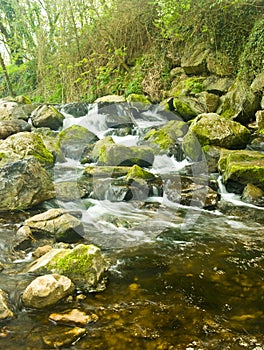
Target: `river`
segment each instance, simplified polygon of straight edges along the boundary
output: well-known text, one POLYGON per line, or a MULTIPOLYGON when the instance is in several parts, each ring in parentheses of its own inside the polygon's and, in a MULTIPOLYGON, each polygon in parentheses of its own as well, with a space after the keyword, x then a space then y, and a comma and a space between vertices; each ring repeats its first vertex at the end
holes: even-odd
MULTIPOLYGON (((51 312, 64 312, 75 307, 88 313, 98 315, 98 321, 87 325, 87 334, 70 347, 74 350, 88 349, 109 350, 175 350, 217 350, 264 349, 264 246, 263 209, 242 202, 236 195, 227 193, 218 177, 222 198, 218 210, 209 210, 172 203, 166 196, 154 196, 143 202, 132 199, 126 202, 111 200, 111 196, 101 199, 81 199, 64 202, 58 199, 45 203, 43 208, 60 207, 81 212, 82 221, 85 227, 85 241, 99 246, 111 263, 107 287, 105 291, 67 302, 42 310, 26 309, 20 301, 21 295, 29 279, 27 275, 19 273, 31 258, 31 252, 21 256, 13 249, 15 234, 24 219, 33 215, 35 210, 0 216, 0 258, 6 267, 0 275, 0 287, 8 292, 15 309, 16 318, 0 325, 0 348, 10 350, 25 350, 46 349, 41 336, 59 332, 65 328, 50 322, 47 318, 51 312)), ((110 132, 103 115, 93 105, 84 117, 74 118, 66 113, 64 128, 74 124, 85 126, 100 138, 110 132)), ((130 146, 137 144, 140 133, 155 125, 163 125, 167 120, 153 109, 144 113, 142 118, 136 120, 137 130, 132 135, 114 136, 115 142, 130 146)), ((151 172, 162 175, 179 171, 191 164, 185 160, 178 162, 171 156, 156 156, 151 172)), ((64 163, 55 164, 55 181, 75 179, 84 166, 70 158, 64 163)))

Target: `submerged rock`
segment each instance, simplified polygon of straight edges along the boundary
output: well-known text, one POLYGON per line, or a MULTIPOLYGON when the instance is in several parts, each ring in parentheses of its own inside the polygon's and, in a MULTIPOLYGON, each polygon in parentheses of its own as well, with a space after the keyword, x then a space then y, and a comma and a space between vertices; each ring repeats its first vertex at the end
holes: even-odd
POLYGON ((13 119, 9 120, 6 120, 0 121, 0 139, 5 139, 9 136, 23 131, 30 131, 31 129, 31 125, 25 121, 20 119, 13 119))
POLYGON ((98 316, 94 314, 90 315, 88 315, 84 312, 77 309, 74 309, 69 312, 65 313, 53 313, 49 316, 49 320, 50 320, 57 323, 68 324, 76 324, 82 326, 88 325, 86 324, 88 323, 95 322, 98 320, 98 316))
POLYGON ((234 191, 238 193, 241 193, 246 185, 250 183, 264 190, 264 154, 256 151, 242 150, 231 151, 229 150, 221 150, 220 158, 218 164, 218 168, 223 177, 223 181, 227 186, 228 190, 234 191))
POLYGON ((43 105, 38 107, 32 112, 31 117, 32 122, 33 126, 38 127, 48 127, 53 130, 58 130, 63 124, 63 120, 65 119, 64 115, 59 112, 54 106, 48 105, 43 105))
POLYGON ((54 163, 54 158, 52 154, 45 146, 40 136, 36 134, 30 132, 24 131, 26 132, 20 132, 16 134, 10 136, 6 139, 0 143, 0 165, 24 159, 30 158, 34 158, 39 161, 41 165, 47 168, 52 166, 54 163))
POLYGON ((24 225, 30 228, 34 232, 41 232, 55 237, 56 241, 70 243, 77 242, 83 239, 84 229, 82 222, 78 219, 63 209, 51 209, 43 213, 38 214, 24 221, 24 225))
POLYGON ((74 159, 79 160, 84 150, 87 145, 92 144, 99 140, 97 136, 88 130, 84 127, 79 125, 74 125, 64 130, 59 133, 59 138, 61 146, 61 149, 65 157, 73 158, 74 159))
POLYGON ((15 317, 14 316, 14 314, 9 305, 8 294, 1 289, 0 290, 0 320, 4 320, 15 317))
POLYGON ((49 174, 42 168, 40 164, 35 158, 23 160, 3 166, 0 170, 0 211, 17 210, 21 210, 30 208, 49 199, 54 198, 55 194, 54 186, 49 174))
POLYGON ((22 298, 24 304, 29 307, 40 308, 44 308, 51 305, 55 304, 62 299, 69 295, 74 291, 75 287, 71 280, 65 276, 57 274, 51 274, 38 277, 31 282, 27 287, 23 293, 22 298))
POLYGON ((27 272, 43 273, 55 273, 66 276, 71 279, 78 289, 89 292, 100 291, 104 290, 106 281, 105 275, 109 265, 103 257, 100 249, 93 245, 78 244, 74 249, 60 248, 54 248, 31 264, 27 270, 27 272))
POLYGON ((74 344, 82 337, 87 333, 87 329, 85 328, 75 327, 71 328, 67 327, 56 327, 54 331, 53 332, 49 332, 49 334, 42 336, 43 341, 49 348, 53 348, 57 349, 58 348, 67 347, 74 343, 74 344))

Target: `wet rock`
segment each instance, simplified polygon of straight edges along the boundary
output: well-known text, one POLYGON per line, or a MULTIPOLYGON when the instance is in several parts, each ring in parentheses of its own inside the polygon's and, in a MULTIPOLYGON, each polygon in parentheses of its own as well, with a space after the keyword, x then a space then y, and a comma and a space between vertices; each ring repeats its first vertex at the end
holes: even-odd
POLYGON ((72 293, 75 289, 74 285, 70 279, 64 276, 57 274, 51 274, 38 277, 31 282, 27 287, 23 293, 22 298, 24 304, 29 307, 40 308, 44 308, 51 305, 55 304, 59 301, 72 293))
POLYGON ((88 113, 89 109, 89 105, 87 103, 83 102, 78 102, 74 103, 70 103, 63 106, 62 109, 63 112, 71 115, 76 118, 78 118, 84 116, 88 113))
POLYGON ((78 289, 88 292, 101 291, 105 289, 106 278, 106 274, 109 264, 103 257, 100 249, 93 245, 78 244, 74 249, 62 248, 54 248, 31 264, 28 268, 26 272, 45 273, 57 273, 66 276, 71 279, 78 289))
POLYGON ((83 187, 79 185, 79 182, 73 181, 62 181, 64 182, 59 182, 55 183, 56 199, 61 200, 65 202, 75 201, 85 196, 86 192, 83 187))
POLYGON ((215 209, 218 203, 219 197, 217 192, 211 189, 208 185, 206 180, 199 178, 190 177, 184 176, 174 175, 166 179, 164 186, 164 191, 168 199, 174 202, 189 206, 196 206, 201 208, 210 209, 215 209))
POLYGON ((252 92, 249 86, 245 83, 237 82, 229 89, 228 93, 221 97, 221 102, 219 107, 217 113, 222 115, 223 117, 232 119, 241 123, 245 125, 254 119, 255 113, 259 109, 260 105, 260 99, 258 95, 252 92))
POLYGON ((258 134, 260 135, 255 135, 255 136, 248 146, 246 147, 249 149, 255 151, 264 152, 264 135, 258 134))
POLYGON ((14 314, 10 307, 7 293, 0 289, 0 320, 4 320, 15 317, 14 316, 14 314))
POLYGON ((256 151, 244 150, 238 150, 234 151, 226 150, 221 150, 220 158, 218 164, 218 168, 223 177, 223 181, 227 186, 228 190, 234 191, 237 193, 241 193, 246 185, 250 183, 264 190, 264 154, 256 151))
POLYGON ((6 120, 0 121, 0 139, 5 139, 9 136, 23 131, 30 131, 31 129, 31 125, 25 121, 20 119, 13 119, 9 120, 6 120))
POLYGON ((48 105, 43 105, 38 107, 32 112, 31 117, 32 123, 34 127, 47 127, 53 130, 58 130, 63 124, 63 120, 65 119, 64 115, 59 112, 54 106, 48 105))
POLYGON ((63 154, 67 157, 79 160, 84 150, 87 145, 92 144, 99 140, 97 136, 88 130, 84 127, 79 125, 74 125, 64 130, 59 133, 59 138, 63 154))
POLYGON ((80 161, 83 164, 88 163, 92 163, 97 162, 100 155, 100 154, 104 152, 104 150, 113 145, 115 145, 115 141, 114 143, 112 136, 108 136, 98 141, 96 143, 85 147, 82 153, 80 161))
POLYGON ((194 160, 199 159, 201 155, 201 147, 208 145, 217 146, 230 149, 240 149, 245 147, 249 141, 250 137, 250 131, 245 127, 239 123, 224 118, 215 113, 204 113, 194 119, 187 134, 183 139, 182 146, 184 151, 187 156, 194 160), (201 146, 199 150, 198 144, 201 146))
POLYGON ((21 210, 30 208, 46 200, 53 198, 55 195, 54 186, 49 174, 42 168, 40 164, 35 158, 30 158, 6 165, 0 168, 0 211, 17 210, 21 210))
POLYGON ((209 113, 215 112, 217 109, 219 102, 219 98, 216 94, 205 92, 207 91, 204 91, 197 95, 198 102, 203 106, 204 112, 209 113))
POLYGON ((55 349, 64 347, 69 346, 74 343, 75 344, 80 338, 84 336, 87 332, 86 328, 72 327, 74 328, 64 327, 56 327, 53 332, 51 332, 48 334, 42 337, 44 343, 50 348, 55 348, 55 349))
POLYGON ((202 148, 202 151, 205 157, 207 164, 207 168, 209 173, 214 173, 218 172, 218 163, 220 156, 221 149, 220 147, 207 145, 202 148))
POLYGON ((158 130, 152 129, 146 134, 145 139, 149 142, 151 146, 156 146, 158 153, 166 152, 167 154, 176 156, 176 159, 181 160, 182 156, 180 139, 187 133, 188 129, 188 125, 184 122, 180 120, 173 120, 175 121, 170 121, 164 126, 158 130))
POLYGON ((54 322, 58 323, 67 324, 75 324, 80 326, 84 326, 88 324, 88 323, 95 322, 98 320, 98 316, 94 314, 90 315, 88 315, 84 312, 77 309, 74 309, 69 312, 65 313, 54 313, 50 314, 49 319, 54 322))
POLYGON ((24 221, 24 225, 29 227, 33 232, 41 232, 55 237, 56 241, 70 243, 77 242, 83 239, 84 230, 82 222, 77 218, 69 213, 65 210, 61 209, 51 209, 43 213, 38 214, 24 221))
POLYGON ((52 248, 52 246, 50 245, 43 245, 45 246, 41 246, 36 249, 32 254, 33 257, 38 258, 39 258, 50 251, 52 248))
POLYGON ((26 226, 23 226, 19 228, 14 239, 13 245, 13 249, 16 250, 25 250, 32 246, 32 240, 34 240, 30 227, 26 226))
POLYGON ((242 200, 244 200, 244 201, 255 205, 264 206, 264 191, 258 187, 253 185, 254 184, 248 183, 250 184, 247 184, 243 191, 242 196, 242 200))
POLYGON ((113 145, 106 148, 102 148, 98 160, 98 164, 103 165, 110 165, 117 166, 115 165, 124 166, 131 166, 135 164, 144 167, 148 167, 152 165, 154 160, 154 153, 152 149, 153 148, 142 146, 127 147, 122 145, 113 145))
POLYGON ((42 166, 47 168, 52 166, 54 163, 54 158, 52 154, 48 150, 45 146, 40 136, 29 132, 20 132, 10 136, 6 139, 0 143, 0 165, 24 159, 33 158, 39 161, 42 166))

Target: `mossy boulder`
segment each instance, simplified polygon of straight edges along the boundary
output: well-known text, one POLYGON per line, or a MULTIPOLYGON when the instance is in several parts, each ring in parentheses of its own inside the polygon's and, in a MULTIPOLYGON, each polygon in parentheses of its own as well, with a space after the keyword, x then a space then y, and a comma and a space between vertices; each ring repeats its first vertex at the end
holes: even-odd
POLYGON ((65 119, 64 115, 57 110, 54 106, 48 105, 43 105, 38 107, 32 112, 31 117, 32 123, 34 127, 48 127, 53 130, 58 130, 63 124, 63 120, 65 119))
POLYGON ((132 93, 133 94, 131 94, 127 97, 127 101, 128 103, 132 103, 149 104, 151 103, 149 99, 145 95, 132 93))
POLYGON ((241 193, 245 186, 250 183, 258 187, 263 190, 264 188, 264 154, 260 152, 247 150, 238 150, 234 151, 226 150, 221 150, 220 157, 218 164, 218 168, 223 178, 223 182, 227 185, 227 189, 240 193, 241 193))
POLYGON ((195 75, 200 74, 204 74, 208 72, 207 67, 207 58, 210 52, 210 50, 202 43, 200 44, 195 44, 194 46, 186 45, 183 55, 181 59, 181 66, 184 70, 187 75, 191 74, 195 75))
POLYGON ((54 158, 52 154, 45 146, 40 136, 36 134, 30 132, 24 131, 26 132, 20 132, 16 134, 10 136, 6 139, 0 143, 0 165, 6 164, 12 162, 24 159, 33 158, 37 159, 42 166, 46 168, 51 167, 54 163, 54 158))
POLYGON ((62 151, 65 157, 69 157, 74 159, 79 160, 84 150, 87 145, 92 144, 100 139, 93 133, 84 127, 79 125, 74 125, 64 130, 59 133, 59 138, 62 151))
POLYGON ((106 277, 106 272, 109 266, 109 264, 102 255, 100 248, 94 245, 79 244, 74 249, 62 248, 54 248, 44 255, 35 261, 27 268, 26 272, 43 273, 56 273, 69 277, 78 289, 87 292, 97 292, 105 289, 106 277))
POLYGON ((65 162, 65 158, 61 150, 60 143, 58 136, 58 133, 55 131, 45 127, 40 127, 42 128, 33 128, 32 133, 39 135, 42 139, 43 142, 45 146, 52 154, 56 162, 65 162))
POLYGON ((220 104, 218 110, 217 108, 217 113, 224 117, 237 121, 245 125, 254 119, 255 114, 258 109, 260 109, 260 96, 252 91, 246 82, 236 81, 229 90, 227 94, 223 95, 220 100, 220 104))
POLYGON ((146 134, 144 139, 148 141, 151 146, 155 148, 157 153, 163 153, 172 154, 176 156, 176 158, 181 158, 181 150, 180 139, 188 132, 188 127, 186 123, 180 120, 171 120, 166 125, 159 129, 152 129, 146 134))
POLYGON ((256 205, 260 206, 264 206, 264 191, 258 187, 250 183, 245 186, 245 187, 242 194, 242 199, 246 202, 256 205))
POLYGON ((100 140, 99 140, 94 144, 89 145, 85 147, 83 151, 81 156, 80 161, 82 164, 89 163, 93 163, 97 162, 100 155, 100 154, 104 152, 104 150, 116 144, 111 136, 108 136, 104 138, 100 140))
POLYGON ((121 145, 116 144, 109 147, 101 147, 100 154, 98 160, 98 164, 103 165, 110 165, 131 166, 135 164, 144 167, 148 167, 152 165, 154 160, 154 153, 151 147, 143 146, 138 146, 128 147, 121 145))
POLYGON ((173 104, 175 112, 176 112, 182 117, 184 121, 188 121, 192 119, 198 115, 204 112, 204 109, 202 105, 198 102, 196 98, 191 96, 180 95, 176 97, 174 97, 173 104))

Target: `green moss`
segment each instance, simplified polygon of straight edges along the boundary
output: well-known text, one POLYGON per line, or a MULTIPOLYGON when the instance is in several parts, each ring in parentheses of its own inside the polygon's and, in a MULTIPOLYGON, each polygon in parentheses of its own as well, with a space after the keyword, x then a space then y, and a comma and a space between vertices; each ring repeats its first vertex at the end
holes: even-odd
POLYGON ((132 93, 133 94, 130 94, 127 98, 127 102, 132 103, 134 102, 137 103, 150 104, 150 101, 149 100, 145 95, 132 93))
POLYGON ((203 81, 206 79, 202 77, 197 77, 199 78, 189 78, 185 80, 185 84, 186 88, 190 94, 196 94, 202 92, 204 89, 203 85, 203 81))
POLYGON ((151 180, 155 178, 155 175, 143 169, 139 166, 137 165, 133 165, 135 166, 132 166, 128 173, 126 177, 126 179, 128 182, 134 180, 134 179, 138 179, 151 180))
POLYGON ((174 107, 176 112, 177 112, 183 117, 187 117, 189 118, 194 117, 198 114, 192 110, 192 109, 188 104, 181 101, 177 98, 175 98, 173 102, 174 107))

